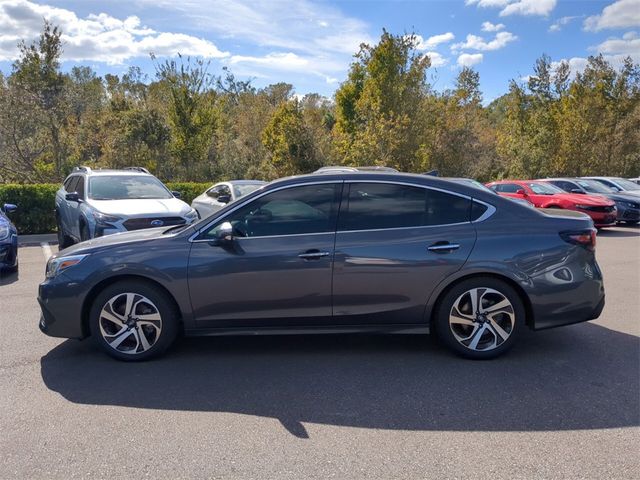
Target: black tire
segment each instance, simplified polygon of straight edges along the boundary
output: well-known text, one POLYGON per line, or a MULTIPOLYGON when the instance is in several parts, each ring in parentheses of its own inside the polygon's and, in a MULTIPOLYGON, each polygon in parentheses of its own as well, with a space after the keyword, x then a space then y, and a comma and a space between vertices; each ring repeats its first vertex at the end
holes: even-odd
POLYGON ((69 238, 64 233, 62 226, 58 217, 56 217, 57 228, 57 232, 58 246, 59 250, 65 249, 66 248, 73 244, 72 243, 69 238))
POLYGON ((116 283, 107 287, 97 295, 91 307, 89 320, 91 333, 94 343, 109 355, 119 360, 128 361, 140 361, 147 360, 162 354, 171 346, 179 331, 179 314, 175 306, 164 290, 148 282, 127 280, 116 283), (142 315, 146 308, 153 313, 153 309, 149 308, 148 300, 160 316, 160 331, 158 335, 149 325, 143 326, 139 325, 131 326, 124 330, 125 326, 118 325, 103 317, 103 308, 108 308, 113 312, 119 315, 118 319, 125 316, 123 310, 118 309, 129 293, 136 295, 132 303, 138 310, 133 312, 134 316, 142 315), (111 335, 113 342, 123 336, 124 340, 113 348, 103 334, 111 329, 115 329, 115 335, 111 335), (138 335, 144 335, 150 347, 146 351, 138 335), (112 304, 113 308, 107 307, 108 302, 116 297, 112 304), (131 345, 135 340, 135 348, 131 345), (147 328, 146 333, 141 330, 147 328))
POLYGON ((80 241, 83 242, 90 239, 90 232, 88 227, 84 221, 80 224, 80 241))
MULTIPOLYGON (((490 277, 476 277, 463 281, 450 288, 439 301, 434 320, 436 333, 440 341, 451 350, 465 358, 476 359, 487 359, 494 358, 506 352, 515 342, 520 332, 525 326, 525 310, 522 300, 516 291, 504 281, 490 277), (469 292, 478 289, 481 302, 486 303, 486 308, 491 309, 491 302, 495 300, 493 305, 497 305, 501 294, 511 305, 488 314, 493 319, 488 319, 487 315, 479 316, 472 313, 469 292), (450 323, 450 314, 454 321, 459 318, 456 314, 452 315, 454 306, 461 308, 461 313, 474 319, 467 325, 450 323), (476 335, 471 334, 477 332, 481 343, 477 343, 475 349, 471 348, 476 335), (500 329, 503 334, 508 334, 506 340, 498 335, 500 329), (494 337, 496 346, 489 348, 494 337), (480 348, 488 342, 487 350, 480 348), (494 326, 497 321, 499 329, 494 326), (465 341, 458 340, 463 337, 465 341), (484 327, 483 332, 479 330, 484 327)), ((461 318, 460 322, 469 322, 467 318, 461 318)))

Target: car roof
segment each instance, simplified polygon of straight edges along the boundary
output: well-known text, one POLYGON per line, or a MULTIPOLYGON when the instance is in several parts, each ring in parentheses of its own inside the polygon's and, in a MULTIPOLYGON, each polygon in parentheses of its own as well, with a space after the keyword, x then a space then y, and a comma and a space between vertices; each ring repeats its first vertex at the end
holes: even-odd
POLYGON ((240 185, 262 185, 267 183, 267 182, 259 180, 229 180, 231 181, 219 182, 219 184, 223 184, 240 185))

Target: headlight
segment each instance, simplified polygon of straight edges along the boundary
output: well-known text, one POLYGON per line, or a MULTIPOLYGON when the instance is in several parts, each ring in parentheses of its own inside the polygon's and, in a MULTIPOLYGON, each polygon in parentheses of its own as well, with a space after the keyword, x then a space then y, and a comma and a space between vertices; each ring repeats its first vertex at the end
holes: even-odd
POLYGON ((191 223, 197 220, 198 218, 198 214, 196 210, 195 209, 191 209, 185 216, 186 220, 187 218, 188 223, 191 223))
POLYGON ((8 225, 3 225, 5 224, 1 225, 0 226, 0 240, 4 240, 8 238, 10 235, 10 230, 8 225))
POLYGON ((104 214, 96 211, 92 212, 92 213, 96 223, 103 225, 109 225, 121 221, 121 218, 116 216, 104 214))
POLYGON ((89 255, 83 254, 85 255, 77 255, 63 256, 49 259, 47 264, 45 277, 50 279, 55 277, 61 272, 79 263, 89 255))

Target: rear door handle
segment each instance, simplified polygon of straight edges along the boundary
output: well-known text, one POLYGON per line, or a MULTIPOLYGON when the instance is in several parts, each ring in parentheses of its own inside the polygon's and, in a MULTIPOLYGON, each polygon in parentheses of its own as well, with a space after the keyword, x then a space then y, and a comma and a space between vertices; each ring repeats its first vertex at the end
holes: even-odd
POLYGON ((445 242, 438 242, 434 244, 427 247, 427 250, 437 253, 446 253, 460 248, 460 244, 445 242))
POLYGON ((313 250, 309 250, 305 252, 298 255, 298 257, 307 260, 312 260, 317 259, 331 255, 329 254, 331 253, 324 251, 320 251, 315 249, 313 250))

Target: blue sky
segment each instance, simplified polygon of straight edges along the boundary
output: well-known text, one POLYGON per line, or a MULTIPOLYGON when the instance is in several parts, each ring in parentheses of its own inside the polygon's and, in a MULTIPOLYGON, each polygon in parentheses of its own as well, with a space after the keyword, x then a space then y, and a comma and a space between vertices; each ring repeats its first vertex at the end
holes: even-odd
POLYGON ((414 32, 421 36, 420 50, 431 56, 433 65, 429 73, 430 81, 438 91, 450 87, 462 64, 479 70, 484 97, 487 102, 506 92, 510 79, 522 79, 531 73, 535 59, 543 53, 550 55, 553 61, 568 60, 575 71, 583 68, 587 56, 601 52, 617 66, 627 54, 640 63, 640 0, 576 1, 540 0, 441 0, 383 1, 235 0, 43 0, 0 0, 0 69, 7 74, 17 53, 16 44, 19 39, 35 40, 45 17, 61 27, 64 33, 65 50, 63 68, 79 64, 92 66, 99 74, 125 72, 129 65, 139 65, 152 77, 154 70, 148 56, 152 50, 158 57, 169 57, 178 53, 211 59, 213 73, 227 65, 239 78, 251 78, 257 87, 281 81, 292 83, 298 94, 317 92, 330 97, 344 79, 353 55, 361 42, 375 42, 384 28, 398 34, 414 32))

